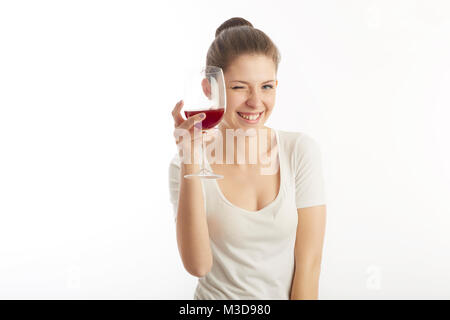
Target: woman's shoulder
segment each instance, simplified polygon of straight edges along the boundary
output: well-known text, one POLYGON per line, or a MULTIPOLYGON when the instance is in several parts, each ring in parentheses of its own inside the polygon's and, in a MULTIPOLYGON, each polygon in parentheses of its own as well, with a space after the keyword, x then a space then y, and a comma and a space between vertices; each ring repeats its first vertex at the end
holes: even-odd
POLYGON ((316 149, 320 147, 316 139, 311 136, 311 135, 304 132, 298 131, 293 131, 277 130, 280 139, 280 143, 282 143, 286 150, 298 153, 299 152, 303 152, 310 149, 316 149))
POLYGON ((322 159, 322 152, 319 143, 311 135, 304 132, 284 131, 278 130, 281 144, 284 146, 285 159, 289 162, 293 171, 298 178, 305 172, 305 168, 309 168, 310 171, 313 168, 320 168, 322 159))

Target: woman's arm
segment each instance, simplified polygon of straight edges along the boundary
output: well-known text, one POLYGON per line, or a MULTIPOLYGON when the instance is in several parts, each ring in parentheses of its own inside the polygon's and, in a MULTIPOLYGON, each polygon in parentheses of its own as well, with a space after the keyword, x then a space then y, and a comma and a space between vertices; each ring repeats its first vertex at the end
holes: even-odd
POLYGON ((191 274, 197 277, 204 277, 211 269, 213 260, 209 241, 209 237, 206 214, 204 204, 202 187, 200 178, 189 179, 185 179, 184 175, 193 173, 200 170, 199 166, 195 164, 185 164, 181 163, 180 187, 177 214, 176 227, 177 241, 179 250, 185 269, 191 274))
POLYGON ((324 236, 325 232, 326 218, 326 205, 323 205, 298 209, 298 223, 295 247, 295 271, 291 288, 290 300, 313 300, 318 299, 319 278, 320 274, 322 254, 324 236))
MULTIPOLYGON (((175 106, 172 112, 174 120, 174 134, 181 161, 179 175, 172 178, 171 187, 174 198, 178 192, 176 214, 176 230, 178 249, 185 269, 191 274, 198 277, 202 277, 209 272, 212 266, 212 255, 209 240, 209 236, 201 182, 199 178, 189 179, 185 179, 184 175, 196 172, 200 169, 198 164, 195 161, 195 154, 201 155, 195 144, 196 136, 194 128, 195 124, 201 122, 205 115, 203 112, 190 117, 185 121, 181 115, 181 110, 184 103, 181 99, 175 106)), ((170 174, 175 174, 176 170, 172 170, 170 174)))

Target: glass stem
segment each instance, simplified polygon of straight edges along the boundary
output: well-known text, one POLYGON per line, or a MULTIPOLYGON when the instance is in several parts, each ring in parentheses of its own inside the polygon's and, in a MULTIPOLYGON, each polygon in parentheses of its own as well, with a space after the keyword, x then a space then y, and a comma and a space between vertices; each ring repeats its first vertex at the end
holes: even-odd
POLYGON ((201 171, 202 173, 205 172, 205 168, 204 161, 205 152, 204 135, 205 131, 203 129, 201 132, 202 139, 202 143, 201 158, 202 158, 201 161, 201 171))

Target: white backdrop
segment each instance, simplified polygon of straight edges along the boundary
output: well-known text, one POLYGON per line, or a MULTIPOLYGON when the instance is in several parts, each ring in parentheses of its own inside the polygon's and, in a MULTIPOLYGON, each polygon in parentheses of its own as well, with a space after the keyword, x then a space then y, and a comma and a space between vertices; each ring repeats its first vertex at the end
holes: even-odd
POLYGON ((282 55, 276 106, 268 125, 282 130, 306 132, 320 143, 323 154, 328 203, 328 217, 320 289, 320 299, 450 299, 450 236, 447 231, 450 224, 450 153, 449 149, 450 89, 450 5, 448 1, 360 1, 227 1, 0 1, 0 299, 192 299, 197 280, 184 270, 176 244, 175 228, 168 190, 168 163, 176 151, 171 110, 181 97, 181 75, 187 66, 202 65, 216 28, 229 17, 242 16, 267 33, 279 47, 282 55))

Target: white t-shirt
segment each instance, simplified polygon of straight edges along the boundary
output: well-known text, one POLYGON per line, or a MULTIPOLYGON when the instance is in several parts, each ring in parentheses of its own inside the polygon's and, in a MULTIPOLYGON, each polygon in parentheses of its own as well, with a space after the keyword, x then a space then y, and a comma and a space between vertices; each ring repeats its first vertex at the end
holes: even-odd
MULTIPOLYGON (((249 211, 238 207, 229 202, 222 193, 216 180, 201 179, 202 182, 211 250, 213 255, 213 265, 211 271, 199 280, 193 299, 200 300, 220 299, 227 300, 249 299, 253 300, 270 299, 279 299, 288 300, 294 273, 294 252, 298 219, 297 209, 326 204, 321 152, 316 141, 304 133, 274 130, 276 134, 280 172, 280 189, 277 198, 259 211, 249 211)), ((180 159, 176 153, 169 167, 169 179, 170 197, 173 207, 175 222, 177 214, 180 174, 180 159)), ((209 169, 210 165, 206 162, 209 169)))

